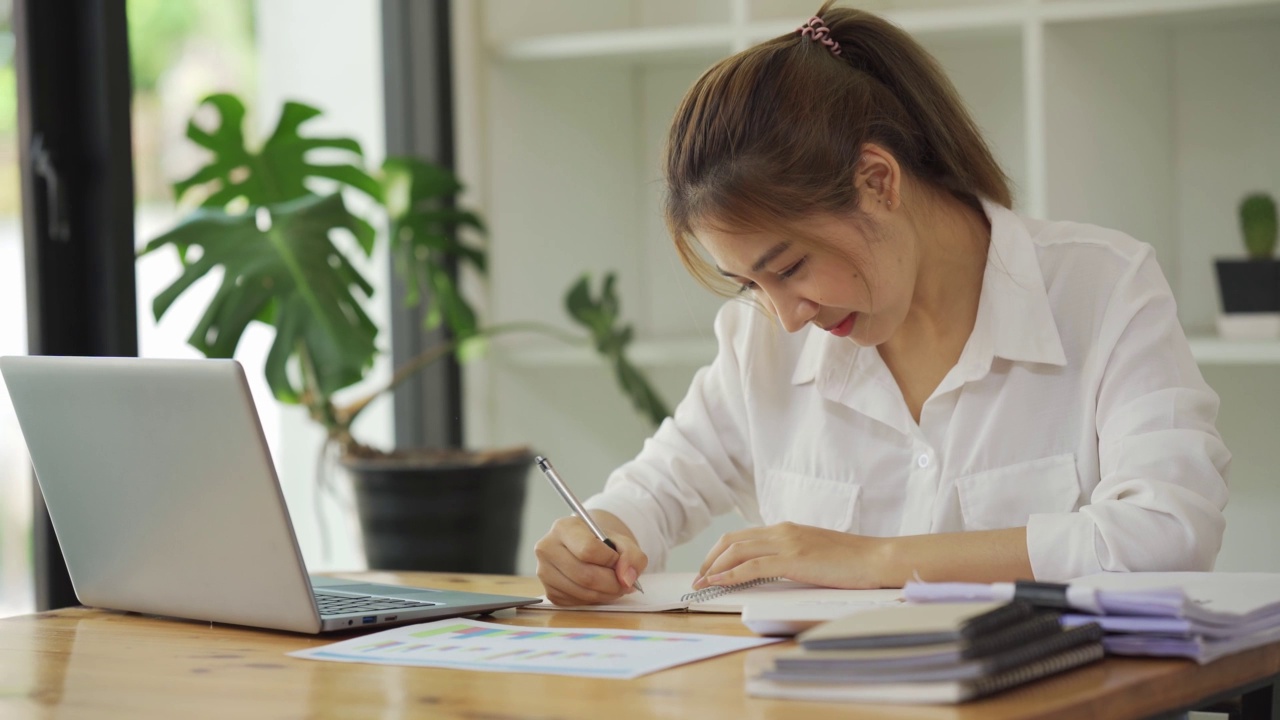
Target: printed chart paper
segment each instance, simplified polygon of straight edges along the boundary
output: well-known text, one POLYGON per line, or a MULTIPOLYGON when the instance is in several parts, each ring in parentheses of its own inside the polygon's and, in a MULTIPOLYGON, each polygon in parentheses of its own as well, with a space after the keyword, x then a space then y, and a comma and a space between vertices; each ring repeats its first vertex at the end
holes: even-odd
POLYGON ((699 634, 587 628, 535 628, 497 624, 463 619, 450 619, 401 627, 288 654, 293 657, 320 660, 505 672, 523 672, 605 678, 630 679, 686 663, 780 641, 776 639, 699 634))

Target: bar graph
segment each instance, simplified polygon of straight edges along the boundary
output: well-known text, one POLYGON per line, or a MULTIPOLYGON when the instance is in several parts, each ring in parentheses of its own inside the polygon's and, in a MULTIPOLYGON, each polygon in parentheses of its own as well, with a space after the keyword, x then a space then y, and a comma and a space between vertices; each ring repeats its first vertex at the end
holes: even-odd
POLYGON ((468 620, 443 620, 425 624, 397 628, 316 648, 296 652, 289 655, 308 659, 499 672, 526 672, 608 678, 632 678, 658 670, 767 643, 771 639, 678 633, 624 631, 592 628, 534 629, 468 620))

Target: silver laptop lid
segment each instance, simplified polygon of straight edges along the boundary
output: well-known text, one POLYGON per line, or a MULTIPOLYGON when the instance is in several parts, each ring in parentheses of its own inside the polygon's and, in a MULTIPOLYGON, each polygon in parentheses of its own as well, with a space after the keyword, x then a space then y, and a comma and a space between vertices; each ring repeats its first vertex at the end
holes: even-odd
POLYGON ((77 597, 84 605, 314 633, 322 623, 242 369, 234 360, 162 360, 127 358, 2 357, 0 364, 77 597))

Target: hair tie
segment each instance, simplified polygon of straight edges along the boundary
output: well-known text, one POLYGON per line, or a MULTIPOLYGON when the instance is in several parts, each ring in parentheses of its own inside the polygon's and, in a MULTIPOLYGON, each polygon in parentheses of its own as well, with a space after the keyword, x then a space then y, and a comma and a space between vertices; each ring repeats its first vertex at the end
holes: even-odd
POLYGON ((836 56, 841 56, 841 48, 838 42, 830 37, 830 30, 819 16, 814 16, 796 30, 801 36, 824 45, 836 56))

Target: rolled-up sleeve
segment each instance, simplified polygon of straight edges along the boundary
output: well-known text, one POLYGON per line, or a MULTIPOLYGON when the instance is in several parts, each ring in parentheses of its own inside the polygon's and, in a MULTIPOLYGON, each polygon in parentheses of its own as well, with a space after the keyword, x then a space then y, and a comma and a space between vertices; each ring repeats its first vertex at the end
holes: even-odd
POLYGON ((1101 325, 1093 359, 1101 374, 1097 383, 1096 420, 1100 481, 1078 512, 1031 515, 1027 527, 1028 552, 1036 579, 1063 580, 1100 571, 1211 571, 1222 544, 1230 455, 1215 427, 1219 398, 1202 378, 1177 317, 1174 298, 1149 248, 1118 282, 1101 325))
POLYGON ((755 492, 751 470, 749 431, 742 379, 745 370, 741 363, 750 332, 752 308, 740 302, 728 302, 719 312, 714 325, 719 349, 713 362, 696 373, 688 392, 674 412, 645 443, 638 456, 611 474, 602 492, 583 503, 590 509, 610 512, 626 523, 649 559, 650 569, 664 569, 670 548, 688 540, 709 525, 713 517, 738 508, 755 507, 755 492))

